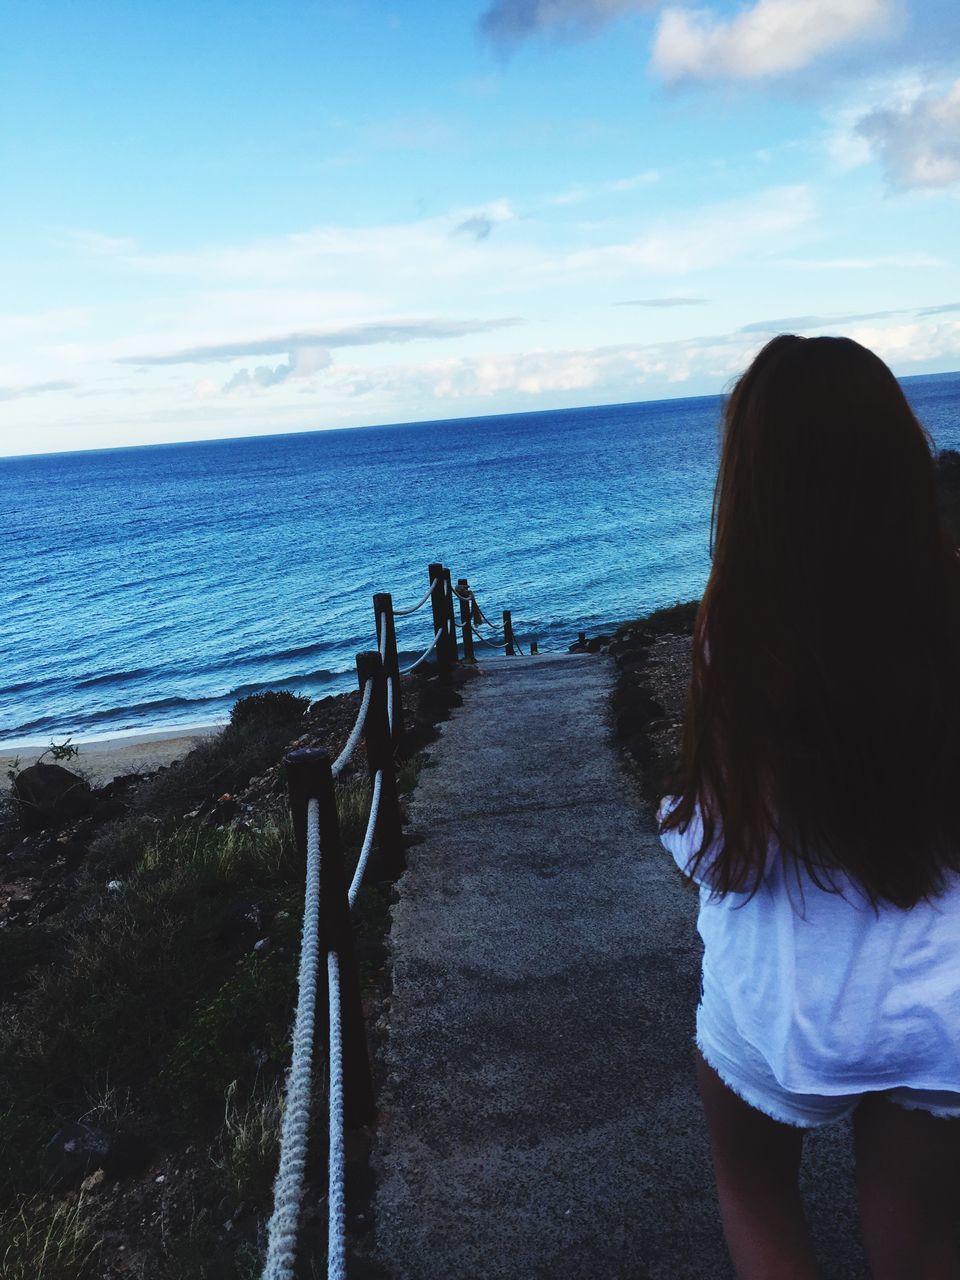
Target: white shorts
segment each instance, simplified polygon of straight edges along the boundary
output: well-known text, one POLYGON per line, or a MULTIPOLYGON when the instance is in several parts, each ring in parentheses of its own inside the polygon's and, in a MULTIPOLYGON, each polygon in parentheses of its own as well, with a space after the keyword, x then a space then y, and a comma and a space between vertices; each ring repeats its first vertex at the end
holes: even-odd
MULTIPOLYGON (((696 1043, 705 1060, 732 1091, 754 1108, 780 1122, 802 1128, 812 1128, 842 1119, 850 1115, 865 1094, 824 1095, 791 1093, 780 1085, 763 1056, 741 1036, 734 1023, 728 1001, 718 985, 708 979, 697 1012, 696 1043)), ((960 1118, 960 1094, 901 1087, 876 1092, 881 1096, 908 1110, 924 1110, 939 1118, 960 1118)))

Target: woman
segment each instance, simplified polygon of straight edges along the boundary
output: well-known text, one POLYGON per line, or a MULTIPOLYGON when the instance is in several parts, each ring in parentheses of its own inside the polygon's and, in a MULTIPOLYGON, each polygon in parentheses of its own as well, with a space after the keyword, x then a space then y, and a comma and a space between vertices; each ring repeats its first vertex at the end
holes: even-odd
POLYGON ((804 1129, 853 1115, 860 1220, 875 1277, 960 1277, 954 1218, 960 1159, 960 561, 947 545, 938 519, 931 443, 884 362, 851 339, 780 336, 766 346, 738 382, 728 404, 713 515, 711 574, 697 618, 682 760, 674 791, 661 805, 661 838, 684 871, 701 885, 700 931, 705 943, 702 999, 697 1014, 698 1076, 710 1136, 725 1234, 739 1277, 798 1278, 817 1275, 797 1182, 804 1129))

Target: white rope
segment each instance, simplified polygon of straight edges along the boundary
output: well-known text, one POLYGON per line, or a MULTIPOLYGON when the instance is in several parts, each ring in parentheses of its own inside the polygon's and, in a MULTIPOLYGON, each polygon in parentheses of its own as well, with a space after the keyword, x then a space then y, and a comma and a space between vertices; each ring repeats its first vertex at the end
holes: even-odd
POLYGON ((329 1015, 329 1153, 328 1176, 328 1249, 327 1272, 328 1280, 346 1280, 345 1233, 345 1160, 344 1137, 343 1064, 339 966, 337 953, 331 950, 327 956, 329 1015))
POLYGON ((296 1257, 297 1233, 309 1128, 312 1067, 317 991, 320 879, 319 806, 316 799, 311 799, 307 809, 307 861, 304 912, 298 983, 299 993, 293 1032, 293 1054, 287 1084, 281 1136, 279 1166, 274 1192, 274 1210, 268 1226, 267 1256, 261 1280, 292 1280, 296 1257))
POLYGON ((331 766, 331 773, 335 777, 340 773, 349 760, 360 738, 370 704, 373 686, 373 681, 372 677, 366 680, 358 716, 347 742, 340 754, 331 766))
POLYGON ((441 627, 437 631, 431 644, 427 650, 413 663, 409 666, 402 669, 400 674, 407 674, 415 669, 428 658, 435 648, 445 628, 441 627))
POLYGON ((414 606, 404 609, 393 608, 393 612, 394 616, 406 616, 415 612, 421 608, 431 596, 439 580, 432 580, 429 588, 425 595, 414 606))
POLYGON ((476 632, 473 638, 488 646, 498 650, 505 647, 503 640, 495 642, 478 632, 476 632))
POLYGON ((373 842, 380 801, 383 775, 382 770, 378 770, 375 775, 371 803, 371 810, 365 835, 352 881, 348 893, 348 904, 352 908, 358 894, 366 867, 373 842))

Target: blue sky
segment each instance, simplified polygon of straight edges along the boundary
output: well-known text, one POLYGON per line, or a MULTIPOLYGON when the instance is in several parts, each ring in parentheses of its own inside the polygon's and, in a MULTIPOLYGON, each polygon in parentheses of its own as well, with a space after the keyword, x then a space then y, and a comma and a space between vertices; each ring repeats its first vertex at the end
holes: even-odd
POLYGON ((0 454, 27 453, 475 415, 720 391, 773 332, 846 333, 874 347, 900 375, 960 369, 960 7, 952 0, 667 0, 454 0, 450 3, 146 3, 15 3, 7 9, 0 63, 3 199, 0 203, 0 454))

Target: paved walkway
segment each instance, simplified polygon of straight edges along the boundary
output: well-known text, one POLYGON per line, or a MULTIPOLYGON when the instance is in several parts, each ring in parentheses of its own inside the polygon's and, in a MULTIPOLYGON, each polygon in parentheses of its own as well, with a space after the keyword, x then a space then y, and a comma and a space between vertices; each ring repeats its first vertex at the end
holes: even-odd
MULTIPOLYGON (((732 1276, 721 1238, 701 1113, 692 1082, 692 1034, 699 965, 695 897, 682 886, 622 770, 607 722, 613 661, 591 655, 488 660, 443 731, 415 793, 412 827, 424 839, 411 850, 392 929, 394 992, 378 1148, 377 1257, 396 1280, 710 1280, 732 1276)), ((866 1275, 855 1240, 845 1130, 832 1128, 809 1141, 809 1188, 825 1276, 853 1280, 866 1275)))

